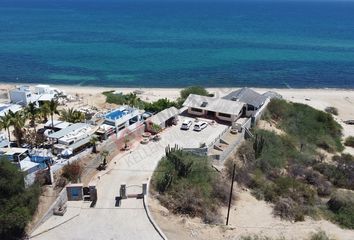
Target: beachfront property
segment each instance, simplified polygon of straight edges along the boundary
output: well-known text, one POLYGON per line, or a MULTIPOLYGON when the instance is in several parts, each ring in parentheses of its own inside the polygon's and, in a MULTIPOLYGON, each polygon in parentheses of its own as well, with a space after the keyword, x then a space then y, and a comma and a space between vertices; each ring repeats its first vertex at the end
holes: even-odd
POLYGON ((22 106, 26 106, 30 103, 35 103, 39 106, 45 102, 50 101, 60 94, 62 94, 62 93, 59 89, 53 88, 48 85, 36 85, 33 92, 29 86, 22 86, 16 87, 16 88, 9 91, 9 96, 11 103, 18 104, 22 106))
POLYGON ((264 108, 269 102, 273 98, 281 98, 278 93, 272 92, 268 92, 261 94, 249 88, 246 87, 232 92, 220 98, 216 97, 212 97, 196 95, 192 94, 187 98, 183 105, 183 106, 188 107, 188 114, 201 117, 213 118, 235 124, 238 120, 242 122, 245 121, 239 118, 252 118, 252 123, 258 117, 264 108))
POLYGON ((224 121, 232 123, 236 121, 239 118, 246 113, 246 103, 241 102, 237 101, 232 101, 220 98, 190 94, 183 104, 183 106, 187 107, 188 114, 201 117, 215 118, 224 121))
POLYGON ((175 107, 171 107, 169 108, 164 110, 150 117, 146 120, 146 127, 147 131, 154 132, 153 126, 155 125, 159 126, 160 129, 165 129, 165 128, 176 124, 178 120, 179 110, 175 107))
MULTIPOLYGON (((144 121, 143 116, 142 118, 143 111, 138 109, 127 106, 122 106, 109 112, 104 115, 104 120, 103 125, 112 126, 115 128, 115 132, 118 139, 119 138, 126 134, 128 132, 134 131, 136 129, 140 126, 143 125, 144 121)), ((108 131, 112 131, 108 128, 107 129, 108 131)))
POLYGON ((264 105, 269 97, 268 96, 268 95, 259 94, 259 93, 249 88, 245 87, 238 90, 232 92, 221 98, 226 100, 240 102, 245 103, 247 107, 246 108, 245 115, 246 117, 250 117, 259 109, 264 105))
POLYGON ((10 111, 12 111, 14 113, 21 110, 22 108, 23 107, 17 104, 0 104, 0 117, 5 115, 6 114, 10 111))
POLYGON ((92 137, 94 130, 89 124, 83 123, 75 123, 59 131, 48 134, 48 138, 55 142, 54 147, 54 154, 61 154, 64 150, 68 149, 72 154, 74 154, 85 148, 89 145, 90 140, 92 137))

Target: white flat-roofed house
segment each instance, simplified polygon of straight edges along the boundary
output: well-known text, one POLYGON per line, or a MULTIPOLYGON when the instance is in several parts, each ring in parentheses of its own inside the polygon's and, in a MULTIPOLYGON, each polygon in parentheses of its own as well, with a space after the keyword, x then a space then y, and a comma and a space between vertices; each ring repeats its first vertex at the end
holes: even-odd
POLYGON ((143 111, 139 109, 130 107, 128 106, 123 106, 109 112, 105 114, 104 119, 104 124, 110 125, 115 127, 116 134, 117 138, 119 138, 130 132, 131 132, 143 125, 144 121, 143 116, 142 118, 143 111))
POLYGON ((188 107, 188 113, 192 115, 203 117, 209 117, 216 118, 220 120, 233 123, 245 113, 246 109, 246 104, 242 102, 228 100, 220 98, 190 94, 183 104, 183 106, 188 107))
POLYGON ((48 85, 37 85, 32 92, 29 86, 22 86, 16 87, 16 88, 9 91, 9 95, 11 103, 20 104, 18 105, 26 106, 30 103, 37 103, 35 104, 40 105, 45 102, 50 101, 56 97, 57 95, 62 93, 62 92, 55 88, 53 88, 48 85))
POLYGON ((18 104, 22 106, 27 106, 29 103, 34 102, 34 98, 29 86, 20 86, 16 88, 9 91, 9 95, 11 103, 18 104))

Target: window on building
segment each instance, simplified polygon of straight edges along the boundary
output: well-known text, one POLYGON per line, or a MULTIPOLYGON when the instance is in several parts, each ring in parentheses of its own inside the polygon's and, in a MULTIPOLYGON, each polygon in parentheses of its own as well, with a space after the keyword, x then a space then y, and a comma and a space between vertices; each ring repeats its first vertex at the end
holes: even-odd
POLYGON ((203 110, 201 109, 195 108, 191 108, 191 111, 196 112, 203 112, 203 110))
POLYGON ((220 117, 231 118, 231 115, 230 114, 220 113, 218 114, 220 117))
POLYGON ((256 108, 252 105, 248 105, 247 108, 248 111, 254 111, 255 109, 256 108))

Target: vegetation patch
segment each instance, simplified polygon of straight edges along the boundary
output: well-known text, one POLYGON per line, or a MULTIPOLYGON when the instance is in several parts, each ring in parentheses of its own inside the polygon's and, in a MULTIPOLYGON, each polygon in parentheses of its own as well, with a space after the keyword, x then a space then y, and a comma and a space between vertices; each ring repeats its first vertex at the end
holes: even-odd
POLYGON ((136 107, 152 112, 159 112, 163 110, 168 108, 173 107, 181 108, 183 103, 190 94, 196 94, 206 96, 210 96, 211 94, 207 92, 207 90, 202 87, 197 86, 193 86, 182 90, 180 93, 180 97, 175 101, 171 101, 166 98, 160 99, 156 101, 152 102, 148 102, 144 101, 138 97, 135 93, 131 93, 127 94, 117 93, 114 91, 107 91, 102 93, 106 96, 106 102, 115 104, 120 105, 128 105, 136 107))
POLYGON ((338 114, 338 109, 334 107, 326 107, 325 110, 325 112, 332 114, 337 116, 338 114))
POLYGON ((350 136, 346 138, 344 144, 346 146, 353 147, 354 149, 354 136, 350 136))
POLYGON ((227 205, 229 198, 229 185, 224 183, 216 171, 212 168, 210 163, 206 157, 200 156, 175 148, 166 150, 166 156, 160 161, 158 166, 154 173, 152 180, 153 189, 159 193, 158 198, 161 204, 176 214, 183 214, 192 217, 201 217, 207 223, 215 224, 220 222, 220 217, 218 213, 218 208, 222 205, 227 205))
POLYGON ((328 207, 322 203, 321 197, 333 198, 332 192, 339 188, 354 189, 354 157, 348 154, 334 155, 331 162, 325 162, 323 156, 316 150, 320 147, 330 152, 337 152, 344 149, 340 142, 341 128, 328 113, 318 111, 305 105, 289 103, 282 100, 272 100, 266 113, 266 119, 276 123, 286 134, 278 136, 276 133, 258 129, 253 130, 254 137, 244 142, 238 149, 235 155, 225 163, 230 176, 234 163, 237 167, 236 174, 236 181, 252 189, 252 193, 259 199, 263 199, 274 204, 274 214, 284 219, 294 221, 303 221, 305 215, 315 216, 320 215, 325 216, 347 228, 353 228, 351 216, 354 216, 352 209, 354 204, 346 204, 335 210, 331 209, 330 200, 328 207))
POLYGON ((72 162, 74 163, 69 163, 64 166, 62 170, 62 177, 66 178, 69 181, 75 183, 79 182, 82 172, 83 169, 82 168, 80 164, 76 162, 72 162))
POLYGON ((290 103, 279 99, 275 99, 269 102, 267 116, 278 123, 278 127, 283 130, 295 140, 300 148, 314 145, 330 152, 342 151, 343 147, 341 143, 341 138, 342 134, 341 132, 342 128, 333 118, 331 114, 317 110, 307 105, 296 103, 290 103))
POLYGON ((25 234, 25 228, 27 224, 31 219, 37 207, 40 193, 40 188, 38 184, 35 184, 30 187, 25 188, 23 175, 15 165, 6 160, 0 160, 0 239, 6 239, 10 240, 15 239, 21 239, 25 234))
POLYGON ((354 193, 353 191, 345 190, 337 190, 332 196, 328 202, 327 204, 329 209, 333 214, 331 216, 332 219, 337 222, 342 226, 348 228, 354 229, 354 193))

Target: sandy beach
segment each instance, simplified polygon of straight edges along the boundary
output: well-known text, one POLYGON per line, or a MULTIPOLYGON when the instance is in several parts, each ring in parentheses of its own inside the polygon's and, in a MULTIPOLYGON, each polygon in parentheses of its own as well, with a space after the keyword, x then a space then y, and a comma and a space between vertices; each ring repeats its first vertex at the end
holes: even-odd
MULTIPOLYGON (((326 107, 334 107, 338 109, 339 114, 334 118, 343 126, 343 138, 350 136, 354 136, 354 126, 345 124, 342 122, 349 119, 354 120, 354 89, 294 89, 274 88, 270 89, 262 88, 252 88, 260 93, 268 91, 273 91, 278 93, 283 96, 284 99, 294 102, 306 104, 323 111, 326 107)), ((106 87, 67 85, 50 85, 63 91, 68 94, 75 96, 79 96, 81 100, 78 102, 68 104, 69 107, 73 107, 83 105, 88 105, 95 106, 99 108, 109 108, 113 106, 105 103, 105 97, 101 92, 114 90, 125 94, 140 90, 138 95, 142 100, 151 102, 162 98, 166 98, 172 100, 176 100, 180 94, 181 88, 132 88, 106 87)), ((208 91, 216 96, 223 96, 239 88, 229 88, 207 88, 208 91)), ((12 84, 0 84, 0 91, 3 93, 21 84, 12 84)), ((346 148, 345 151, 354 154, 354 148, 346 148)), ((38 84, 25 84, 33 87, 38 84)), ((1 99, 2 103, 7 99, 1 99)))

